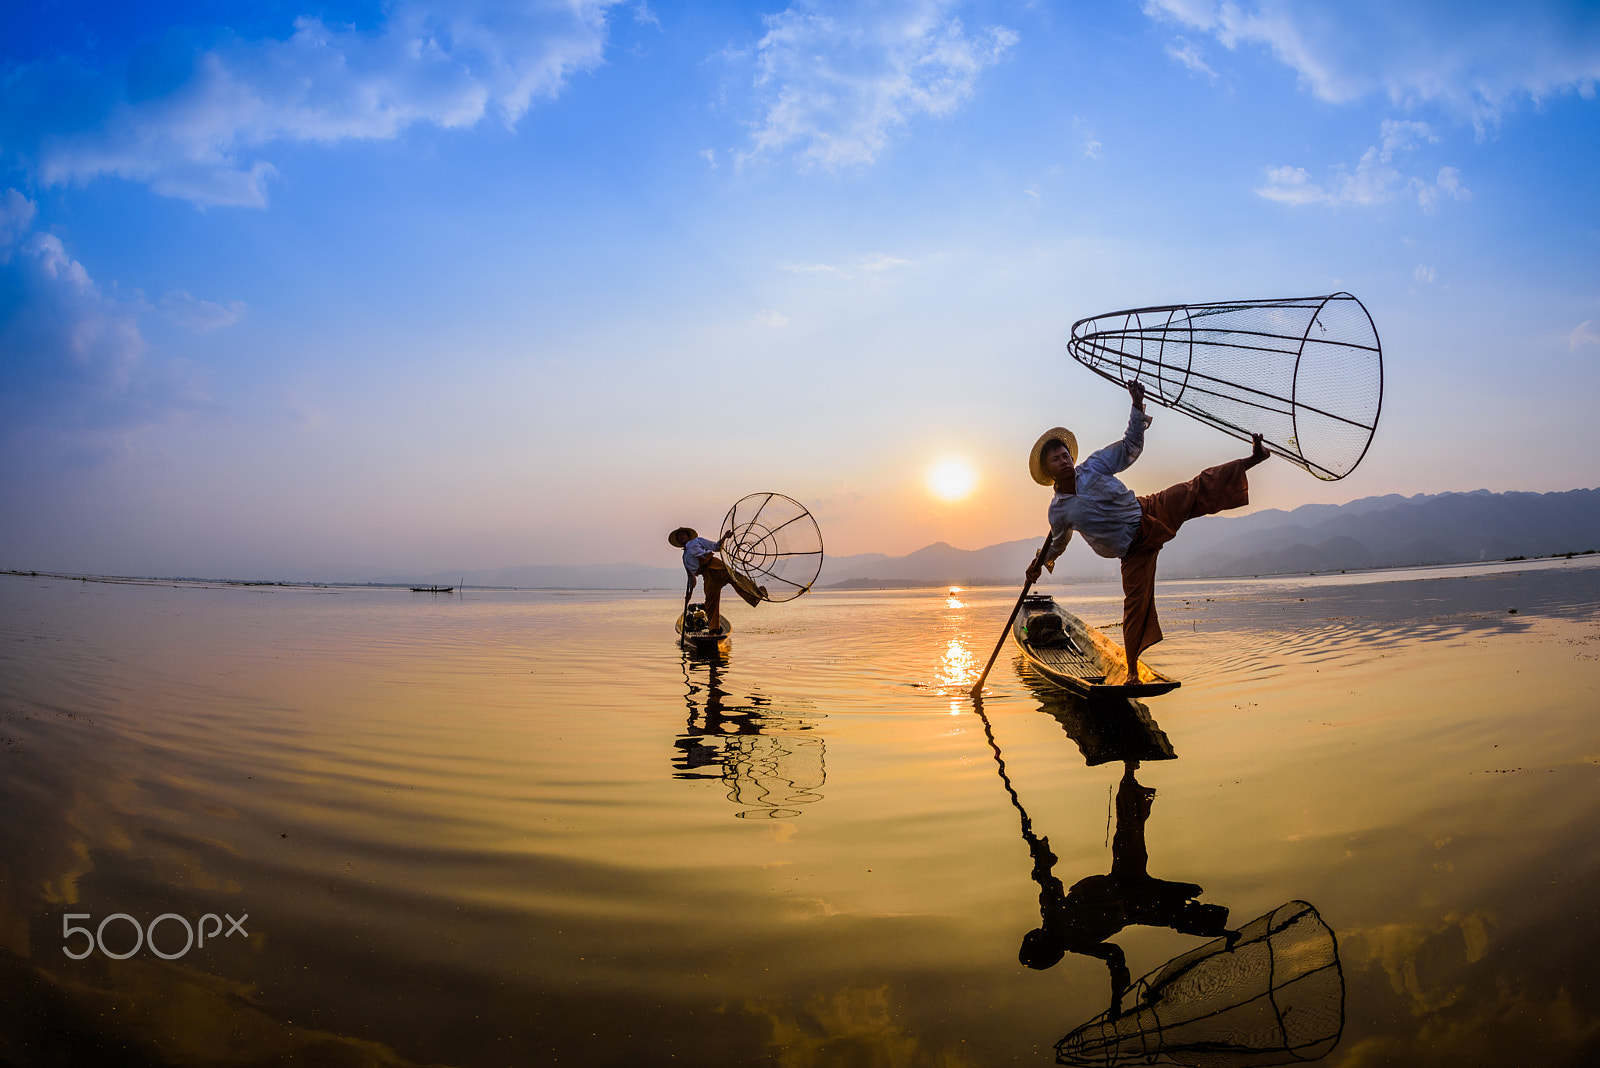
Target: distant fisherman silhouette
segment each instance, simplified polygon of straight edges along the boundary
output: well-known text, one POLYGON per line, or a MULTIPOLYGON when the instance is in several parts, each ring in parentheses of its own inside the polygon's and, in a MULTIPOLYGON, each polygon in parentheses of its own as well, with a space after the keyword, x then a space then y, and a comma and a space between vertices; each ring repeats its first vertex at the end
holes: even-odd
POLYGON ((1032 876, 1040 887, 1041 926, 1027 933, 1020 944, 1019 962, 1035 970, 1053 967, 1068 951, 1105 960, 1110 973, 1113 1012, 1119 1012, 1121 997, 1132 981, 1121 948, 1107 939, 1131 925, 1171 928, 1181 933, 1207 937, 1227 936, 1230 946, 1239 933, 1226 930, 1229 909, 1220 905, 1199 903, 1195 899, 1204 891, 1200 885, 1156 879, 1148 875, 1144 828, 1156 792, 1135 781, 1136 761, 1128 761, 1116 795, 1116 828, 1112 842, 1112 872, 1081 879, 1068 890, 1052 871, 1058 859, 1050 850, 1048 840, 1035 835, 1026 821, 1023 830, 1034 861, 1032 876))
MULTIPOLYGON (((692 596, 697 579, 703 579, 705 590, 705 608, 708 619, 708 630, 715 631, 720 628, 720 599, 722 588, 732 584, 740 597, 753 607, 761 603, 764 591, 730 570, 715 554, 730 535, 726 533, 716 542, 698 536, 692 527, 678 527, 668 535, 668 543, 683 550, 683 564, 688 576, 685 597, 686 601, 692 596)), ((688 619, 684 627, 688 630, 688 619)))
MULTIPOLYGON (((1098 556, 1120 559, 1125 598, 1123 628, 1129 683, 1137 682, 1138 656, 1163 638, 1153 601, 1157 554, 1187 520, 1248 504, 1248 483, 1245 472, 1269 457, 1260 434, 1254 435, 1251 455, 1207 469, 1190 481, 1138 498, 1115 475, 1131 466, 1142 453, 1145 431, 1152 419, 1144 411, 1145 386, 1136 381, 1127 384, 1133 407, 1124 439, 1096 452, 1079 466, 1076 435, 1060 426, 1041 434, 1028 456, 1033 480, 1056 490, 1048 511, 1053 537, 1042 563, 1051 570, 1076 530, 1098 556)), ((1040 577, 1038 559, 1026 571, 1030 584, 1040 577)))

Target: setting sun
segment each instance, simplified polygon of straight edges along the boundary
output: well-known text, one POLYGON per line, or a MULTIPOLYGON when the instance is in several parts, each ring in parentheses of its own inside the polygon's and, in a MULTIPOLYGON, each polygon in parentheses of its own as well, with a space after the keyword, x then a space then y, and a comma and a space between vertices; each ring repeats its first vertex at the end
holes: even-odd
POLYGON ((955 501, 968 495, 976 485, 977 475, 969 463, 961 458, 945 458, 929 469, 926 476, 926 484, 934 495, 946 501, 955 501))

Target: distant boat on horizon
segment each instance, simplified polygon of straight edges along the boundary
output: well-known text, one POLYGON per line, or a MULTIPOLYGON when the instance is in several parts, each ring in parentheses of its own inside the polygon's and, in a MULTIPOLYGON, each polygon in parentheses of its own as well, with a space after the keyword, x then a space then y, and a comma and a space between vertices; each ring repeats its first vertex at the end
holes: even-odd
POLYGON ((444 593, 452 593, 455 587, 427 586, 410 587, 411 592, 444 593))

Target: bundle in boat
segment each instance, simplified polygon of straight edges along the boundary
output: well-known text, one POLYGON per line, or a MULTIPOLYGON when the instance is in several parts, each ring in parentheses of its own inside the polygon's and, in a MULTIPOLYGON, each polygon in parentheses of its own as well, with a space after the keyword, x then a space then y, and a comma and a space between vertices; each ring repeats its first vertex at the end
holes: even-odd
POLYGON ((807 592, 819 576, 825 552, 819 526, 804 505, 782 494, 766 492, 749 495, 736 502, 726 515, 722 528, 727 534, 721 553, 737 581, 747 582, 765 600, 773 602, 789 601, 807 592))
POLYGON ((1242 1068, 1313 1061, 1328 1055, 1340 1039, 1344 1018, 1344 988, 1335 937, 1312 905, 1294 900, 1242 926, 1236 939, 1219 938, 1177 958, 1135 982, 1120 999, 1126 1006, 1106 1012, 1071 1032, 1056 1045, 1057 1064, 1085 1066, 1178 1065, 1200 1068, 1242 1068))
POLYGON ((1069 350, 1074 358, 1099 374, 1122 385, 1135 380, 1145 384, 1148 399, 1187 414, 1244 440, 1259 432, 1271 450, 1325 480, 1338 480, 1354 470, 1368 449, 1378 421, 1382 391, 1382 352, 1371 315, 1353 295, 1341 292, 1325 296, 1165 306, 1126 310, 1081 320, 1073 325, 1069 350))

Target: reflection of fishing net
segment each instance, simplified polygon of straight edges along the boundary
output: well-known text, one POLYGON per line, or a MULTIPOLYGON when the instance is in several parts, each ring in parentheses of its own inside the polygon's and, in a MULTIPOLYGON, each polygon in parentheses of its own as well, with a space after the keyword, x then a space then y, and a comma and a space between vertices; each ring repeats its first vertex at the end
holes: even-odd
POLYGON ((1239 1068, 1317 1060, 1333 1050, 1342 1033, 1344 988, 1334 935, 1311 905, 1295 900, 1245 925, 1231 950, 1221 937, 1177 958, 1134 983, 1124 995, 1124 1011, 1105 1013, 1073 1031, 1056 1045, 1058 1064, 1093 1066, 1168 1064, 1206 1068, 1239 1068))
POLYGON ((1111 313, 1074 323, 1069 349, 1075 359, 1114 382, 1142 381, 1151 399, 1246 440, 1259 431, 1272 451, 1328 481, 1348 475, 1364 456, 1377 425, 1382 393, 1382 351, 1371 316, 1356 298, 1346 292, 1328 296, 1157 307, 1111 313))
POLYGON ((819 527, 807 509, 796 501, 779 493, 760 493, 741 498, 729 511, 723 523, 723 530, 730 533, 723 545, 723 556, 732 570, 759 590, 764 600, 775 602, 791 600, 808 591, 820 572, 823 560, 823 543, 819 527))

